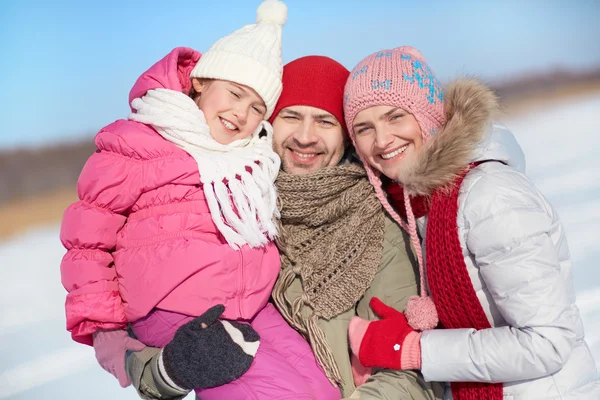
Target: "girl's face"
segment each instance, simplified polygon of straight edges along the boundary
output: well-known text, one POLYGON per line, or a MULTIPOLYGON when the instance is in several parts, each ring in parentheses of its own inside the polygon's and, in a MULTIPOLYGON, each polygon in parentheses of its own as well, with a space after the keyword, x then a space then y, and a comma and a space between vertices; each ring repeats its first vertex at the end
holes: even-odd
POLYGON ((225 145, 237 140, 246 138, 252 135, 264 118, 266 111, 266 107, 261 97, 252 89, 246 86, 223 80, 201 80, 193 78, 192 82, 194 89, 198 94, 194 99, 199 109, 203 112, 208 124, 212 138, 219 143, 225 145))
POLYGON ((401 108, 390 106, 374 106, 361 111, 356 116, 353 122, 353 130, 355 135, 356 149, 366 162, 391 179, 397 179, 397 173, 399 165, 407 156, 420 150, 423 144, 421 129, 417 121, 412 114, 401 108))

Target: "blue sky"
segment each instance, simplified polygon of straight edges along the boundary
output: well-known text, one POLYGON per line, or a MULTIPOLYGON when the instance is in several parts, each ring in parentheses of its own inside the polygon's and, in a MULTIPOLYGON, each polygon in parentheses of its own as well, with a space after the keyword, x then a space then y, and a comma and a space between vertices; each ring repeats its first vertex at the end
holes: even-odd
MULTIPOLYGON (((217 39, 254 20, 259 0, 181 0, 174 2, 148 0, 60 1, 3 0, 0 5, 0 102, 2 111, 0 121, 0 148, 43 145, 92 135, 101 127, 128 114, 127 95, 138 75, 176 46, 188 46, 203 52, 217 39)), ((520 74, 557 68, 588 68, 600 65, 600 0, 559 1, 555 0, 464 0, 458 1, 392 0, 344 1, 328 0, 288 0, 288 21, 283 32, 283 62, 308 54, 328 55, 351 69, 361 58, 379 49, 410 45, 420 49, 443 82, 458 74, 475 74, 487 79, 506 79, 520 74)))

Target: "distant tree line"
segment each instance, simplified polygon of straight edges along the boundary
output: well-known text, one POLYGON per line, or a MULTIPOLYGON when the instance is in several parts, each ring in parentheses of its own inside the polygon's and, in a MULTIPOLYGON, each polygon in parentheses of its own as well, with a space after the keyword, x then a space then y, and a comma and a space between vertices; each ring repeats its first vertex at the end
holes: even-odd
POLYGON ((47 192, 72 186, 77 180, 83 166, 88 158, 96 150, 92 137, 75 143, 67 143, 50 147, 34 149, 22 149, 0 152, 0 204, 28 197, 42 194, 47 192))
POLYGON ((551 93, 562 88, 576 85, 597 83, 600 82, 600 67, 581 71, 570 71, 561 69, 557 69, 544 73, 533 73, 520 75, 519 77, 509 79, 491 84, 500 99, 508 100, 514 98, 542 93, 551 93))
MULTIPOLYGON (((96 150, 91 135, 89 137, 78 142, 61 144, 43 148, 33 149, 22 149, 7 151, 0 151, 0 204, 32 196, 36 196, 54 190, 73 187, 77 180, 81 170, 87 159, 96 150)), ((575 72, 557 70, 544 74, 530 74, 502 82, 493 83, 492 86, 501 99, 507 100, 537 93, 550 93, 562 87, 571 86, 575 84, 600 84, 600 69, 575 72)))

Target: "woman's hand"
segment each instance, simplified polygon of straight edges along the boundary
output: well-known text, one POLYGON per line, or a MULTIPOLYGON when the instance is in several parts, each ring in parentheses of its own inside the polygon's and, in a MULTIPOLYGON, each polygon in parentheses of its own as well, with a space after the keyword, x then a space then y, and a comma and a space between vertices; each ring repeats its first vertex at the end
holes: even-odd
POLYGON ((352 351, 359 359, 360 363, 366 367, 376 367, 400 370, 415 369, 421 369, 421 356, 420 339, 421 335, 410 327, 404 314, 386 305, 374 296, 369 303, 373 311, 382 319, 374 321, 369 321, 356 317, 352 318, 349 328, 349 338, 352 351))

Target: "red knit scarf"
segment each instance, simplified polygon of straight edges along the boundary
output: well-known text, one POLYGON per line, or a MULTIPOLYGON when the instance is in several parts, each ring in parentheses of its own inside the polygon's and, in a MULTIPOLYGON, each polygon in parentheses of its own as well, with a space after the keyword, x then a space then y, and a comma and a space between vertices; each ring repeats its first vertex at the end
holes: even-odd
MULTIPOLYGON (((473 328, 478 330, 492 328, 478 299, 467 270, 463 255, 458 233, 457 221, 459 189, 467 172, 479 164, 471 164, 461 176, 456 180, 450 193, 438 190, 433 193, 427 225, 427 242, 426 247, 427 275, 430 292, 435 303, 440 321, 444 328, 452 329, 467 328, 473 328)), ((474 383, 470 382, 452 382, 452 392, 454 400, 503 400, 503 384, 474 383)))
MULTIPOLYGON (((416 218, 422 217, 429 212, 427 227, 427 243, 426 247, 427 275, 430 292, 435 303, 440 321, 444 328, 453 329, 466 328, 483 329, 492 328, 473 288, 464 259, 458 233, 457 221, 459 188, 467 172, 480 164, 475 163, 470 165, 460 177, 455 181, 451 192, 435 191, 430 201, 420 196, 411 198, 411 205, 416 218)), ((503 384, 496 384, 461 382, 452 382, 452 392, 455 400, 503 400, 503 384)), ((403 189, 397 182, 388 182, 384 188, 390 197, 390 201, 400 215, 406 218, 403 189)))
MULTIPOLYGON (((390 196, 390 202, 399 215, 403 217, 406 221, 407 216, 404 201, 404 191, 402 186, 398 183, 394 181, 385 182, 383 189, 390 196)), ((411 206, 415 218, 420 218, 427 214, 430 205, 428 199, 423 196, 418 196, 416 197, 411 197, 411 206)))

